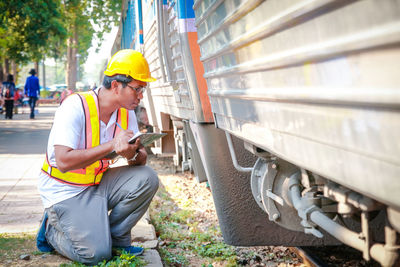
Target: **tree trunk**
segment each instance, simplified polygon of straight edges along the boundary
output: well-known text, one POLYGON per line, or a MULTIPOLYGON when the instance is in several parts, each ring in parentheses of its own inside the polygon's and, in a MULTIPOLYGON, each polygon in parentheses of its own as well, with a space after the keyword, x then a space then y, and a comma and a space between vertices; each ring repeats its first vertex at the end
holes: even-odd
POLYGON ((42 73, 43 71, 42 78, 43 76, 42 81, 43 89, 44 91, 46 87, 46 83, 45 68, 45 61, 43 58, 42 67, 42 73))
POLYGON ((77 28, 75 24, 72 29, 73 33, 73 35, 72 36, 68 38, 67 45, 67 65, 66 82, 69 89, 76 90, 77 72, 77 57, 78 37, 77 28))
POLYGON ((7 75, 10 74, 9 67, 9 60, 10 59, 6 58, 4 60, 3 72, 4 70, 3 75, 5 81, 7 79, 7 75))
POLYGON ((36 70, 36 74, 39 79, 39 62, 37 61, 35 62, 34 63, 34 69, 36 70))
POLYGON ((13 59, 11 62, 12 75, 14 76, 14 82, 17 83, 17 73, 18 75, 17 70, 17 65, 13 59))
POLYGON ((0 60, 0 82, 1 84, 4 80, 4 75, 3 72, 4 74, 3 66, 2 62, 0 60))

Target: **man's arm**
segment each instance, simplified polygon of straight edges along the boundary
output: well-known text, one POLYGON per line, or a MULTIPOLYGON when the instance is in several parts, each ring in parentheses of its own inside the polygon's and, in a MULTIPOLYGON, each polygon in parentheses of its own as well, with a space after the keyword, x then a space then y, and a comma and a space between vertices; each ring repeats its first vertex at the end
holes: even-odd
POLYGON ((54 145, 57 168, 62 172, 66 172, 72 170, 84 168, 97 161, 102 159, 109 153, 114 149, 117 153, 117 154, 127 158, 132 158, 138 149, 140 145, 140 140, 133 144, 128 143, 129 139, 133 136, 133 132, 128 130, 124 131, 121 131, 113 140, 95 147, 87 149, 73 149, 69 147, 61 145, 54 145))
POLYGON ((28 96, 28 79, 27 77, 24 87, 24 95, 28 96))

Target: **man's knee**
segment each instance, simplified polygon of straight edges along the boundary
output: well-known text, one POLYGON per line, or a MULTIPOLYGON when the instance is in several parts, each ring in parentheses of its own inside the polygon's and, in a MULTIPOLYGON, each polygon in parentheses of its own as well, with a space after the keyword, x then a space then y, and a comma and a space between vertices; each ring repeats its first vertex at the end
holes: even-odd
POLYGON ((91 265, 95 265, 105 260, 107 260, 111 259, 112 255, 111 251, 111 247, 101 244, 96 244, 92 246, 93 247, 79 248, 75 249, 75 254, 74 252, 76 259, 73 260, 75 260, 82 263, 91 265))

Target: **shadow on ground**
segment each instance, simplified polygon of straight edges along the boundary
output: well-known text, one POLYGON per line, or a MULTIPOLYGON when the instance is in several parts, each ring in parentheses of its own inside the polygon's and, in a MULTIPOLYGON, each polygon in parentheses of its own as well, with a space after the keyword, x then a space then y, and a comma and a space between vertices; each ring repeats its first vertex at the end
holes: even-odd
POLYGON ((14 114, 13 120, 4 120, 4 114, 0 114, 0 154, 44 154, 46 150, 47 141, 53 118, 56 106, 45 106, 37 108, 39 112, 34 120, 29 120, 29 113, 25 112, 22 114, 14 114))

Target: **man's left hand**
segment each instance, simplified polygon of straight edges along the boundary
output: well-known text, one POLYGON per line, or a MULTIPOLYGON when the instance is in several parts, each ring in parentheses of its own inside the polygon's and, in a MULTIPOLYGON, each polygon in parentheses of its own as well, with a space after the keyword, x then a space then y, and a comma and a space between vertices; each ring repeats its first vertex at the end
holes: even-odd
POLYGON ((147 161, 147 153, 144 147, 143 146, 138 149, 137 150, 138 155, 136 156, 135 160, 128 161, 129 166, 130 165, 137 166, 141 165, 145 165, 147 161))

